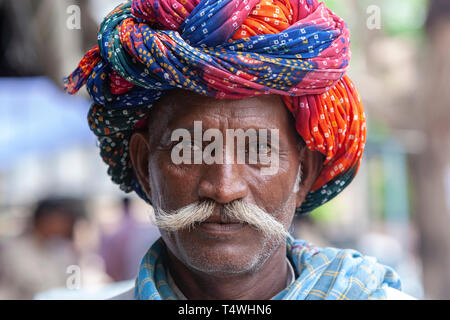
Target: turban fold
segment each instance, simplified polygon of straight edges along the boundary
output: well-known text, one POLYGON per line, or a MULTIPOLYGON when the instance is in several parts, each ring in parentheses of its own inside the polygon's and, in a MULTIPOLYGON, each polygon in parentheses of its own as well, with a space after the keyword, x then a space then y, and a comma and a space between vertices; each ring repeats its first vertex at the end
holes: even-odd
POLYGON ((280 94, 286 106, 295 118, 296 128, 310 150, 320 151, 325 157, 323 170, 300 208, 296 208, 298 213, 308 212, 331 199, 350 183, 359 168, 365 141, 366 126, 362 103, 351 80, 345 75, 351 55, 348 29, 344 21, 316 0, 131 0, 120 5, 108 15, 100 26, 97 46, 87 52, 77 68, 65 81, 65 90, 74 95, 84 84, 94 102, 89 112, 88 119, 91 129, 98 136, 101 156, 108 166, 108 175, 126 192, 136 191, 145 201, 149 202, 136 179, 129 156, 129 140, 135 129, 141 127, 146 123, 149 111, 156 101, 168 90, 179 88, 220 99, 237 99, 266 94, 280 94))

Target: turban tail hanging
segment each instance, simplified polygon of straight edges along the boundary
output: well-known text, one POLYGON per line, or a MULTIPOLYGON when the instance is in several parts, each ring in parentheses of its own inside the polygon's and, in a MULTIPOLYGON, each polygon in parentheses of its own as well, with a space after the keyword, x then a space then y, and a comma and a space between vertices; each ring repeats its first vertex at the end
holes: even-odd
POLYGON ((143 124, 153 104, 168 90, 179 88, 220 99, 236 99, 266 94, 281 95, 286 106, 295 118, 297 130, 310 150, 320 151, 325 157, 323 170, 297 213, 308 212, 331 199, 350 183, 358 170, 364 147, 366 126, 362 103, 350 79, 345 75, 351 55, 348 29, 344 21, 316 0, 132 0, 120 5, 106 17, 99 29, 97 46, 87 52, 77 68, 65 81, 65 89, 73 95, 85 84, 94 103, 89 112, 88 119, 91 129, 99 139, 102 158, 109 167, 108 174, 126 192, 136 191, 142 198, 149 202, 137 181, 130 161, 128 149, 129 140, 135 129, 143 124))

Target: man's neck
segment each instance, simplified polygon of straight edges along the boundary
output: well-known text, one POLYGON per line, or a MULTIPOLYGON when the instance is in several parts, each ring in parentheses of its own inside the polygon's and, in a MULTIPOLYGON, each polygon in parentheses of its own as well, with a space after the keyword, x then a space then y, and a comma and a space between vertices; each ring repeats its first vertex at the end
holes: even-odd
POLYGON ((166 256, 168 259, 169 270, 174 281, 180 290, 187 299, 194 300, 266 300, 270 299, 285 288, 288 276, 288 270, 286 262, 286 248, 284 243, 276 251, 257 272, 250 272, 243 274, 235 274, 227 276, 221 275, 220 276, 194 271, 188 268, 169 252, 166 256))

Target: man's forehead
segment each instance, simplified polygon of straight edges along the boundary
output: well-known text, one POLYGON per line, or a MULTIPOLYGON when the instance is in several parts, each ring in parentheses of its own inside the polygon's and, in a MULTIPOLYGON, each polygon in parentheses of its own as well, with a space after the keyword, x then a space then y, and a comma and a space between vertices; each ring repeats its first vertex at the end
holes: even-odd
POLYGON ((176 127, 192 125, 194 121, 206 121, 205 125, 226 121, 233 127, 247 127, 278 128, 285 125, 290 118, 289 114, 280 97, 275 95, 265 95, 240 99, 216 99, 211 97, 203 96, 183 90, 173 90, 155 104, 155 109, 152 115, 151 122, 165 123, 165 127, 176 127))

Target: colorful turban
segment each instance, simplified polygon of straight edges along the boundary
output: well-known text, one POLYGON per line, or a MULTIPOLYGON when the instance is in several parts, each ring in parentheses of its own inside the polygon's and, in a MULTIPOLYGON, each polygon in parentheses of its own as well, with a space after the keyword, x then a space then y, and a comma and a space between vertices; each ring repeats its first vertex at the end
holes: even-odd
POLYGON ((135 191, 150 204, 136 178, 129 156, 129 140, 135 129, 145 126, 151 106, 168 90, 180 88, 216 98, 238 99, 265 94, 281 95, 285 104, 296 120, 296 129, 310 150, 320 151, 325 157, 323 170, 300 208, 296 208, 298 213, 308 212, 333 198, 350 183, 358 170, 364 147, 366 127, 362 103, 350 79, 345 75, 351 54, 349 47, 349 31, 344 21, 316 0, 131 0, 119 6, 106 17, 99 29, 97 46, 87 52, 76 70, 66 80, 65 89, 73 95, 85 84, 94 102, 89 112, 88 119, 91 129, 98 136, 102 158, 109 167, 108 174, 126 192, 135 191))

